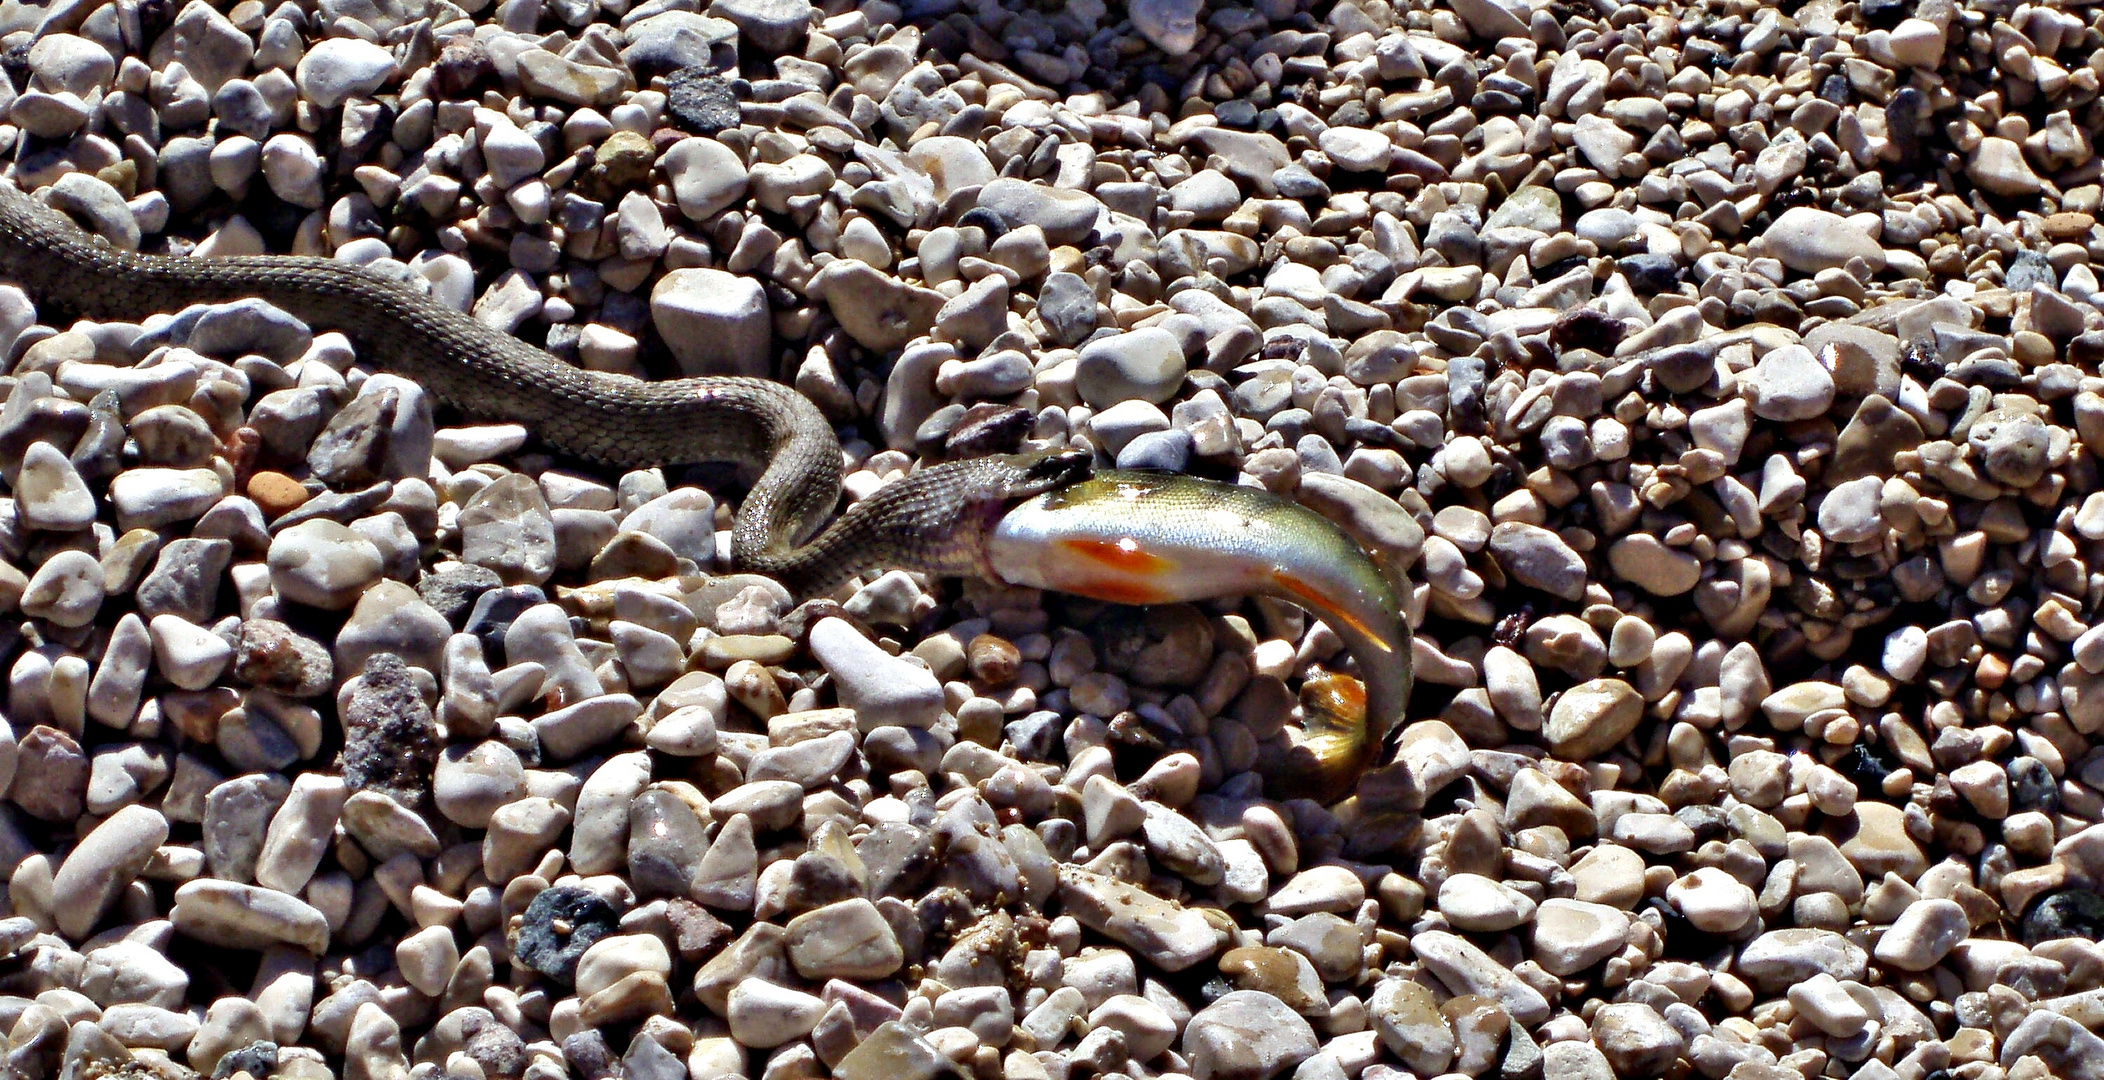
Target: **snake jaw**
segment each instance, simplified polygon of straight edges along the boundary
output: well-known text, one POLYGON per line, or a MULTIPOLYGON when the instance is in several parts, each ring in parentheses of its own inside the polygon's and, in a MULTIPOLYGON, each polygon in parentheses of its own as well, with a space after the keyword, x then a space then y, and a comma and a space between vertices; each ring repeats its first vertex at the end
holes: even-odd
POLYGON ((1088 479, 1093 469, 1093 455, 1086 451, 1066 450, 1007 455, 985 461, 997 463, 979 491, 965 500, 967 505, 959 517, 960 535, 969 532, 972 571, 986 581, 997 582, 1004 580, 991 563, 988 542, 1001 519, 1023 501, 1088 479))

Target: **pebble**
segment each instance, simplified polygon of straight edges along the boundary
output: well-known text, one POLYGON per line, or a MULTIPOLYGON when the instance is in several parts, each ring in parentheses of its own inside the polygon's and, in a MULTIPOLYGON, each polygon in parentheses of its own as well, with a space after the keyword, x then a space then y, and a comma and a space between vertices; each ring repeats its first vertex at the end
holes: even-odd
POLYGON ((23 455, 14 487, 22 525, 27 528, 56 532, 72 532, 87 528, 96 519, 96 506, 93 496, 66 455, 48 442, 31 443, 23 455))
POLYGON ((666 149, 658 160, 674 190, 678 207, 684 216, 693 221, 707 220, 737 202, 748 191, 749 175, 744 160, 717 140, 706 138, 687 138, 666 149))
POLYGON ((1197 19, 1203 5, 1187 0, 1147 0, 1132 7, 1130 12, 1134 28, 1149 42, 1169 57, 1180 57, 1189 54, 1197 42, 1199 32, 1197 19))
POLYGON ((1752 889, 1726 872, 1714 867, 1703 867, 1675 881, 1667 890, 1667 898, 1693 926, 1707 933, 1731 934, 1742 928, 1758 914, 1757 897, 1752 889))
POLYGON ((224 493, 223 479, 211 469, 138 468, 125 471, 110 481, 109 496, 118 528, 123 531, 139 528, 157 529, 200 517, 220 500, 224 493))
POLYGON ((1883 268, 1887 257, 1884 249, 1855 223, 1841 215, 1809 207, 1793 207, 1778 215, 1760 236, 1765 251, 1788 268, 1805 274, 1845 267, 1850 260, 1859 258, 1874 271, 1883 268))
POLYGON ((458 512, 463 562, 493 570, 508 584, 542 584, 553 574, 556 558, 556 534, 551 512, 537 484, 523 474, 509 473, 479 490, 458 512))
POLYGON ((1956 902, 1942 898, 1926 898, 1914 902, 1878 940, 1873 953, 1877 961, 1905 971, 1924 971, 1932 968, 1971 934, 1970 918, 1956 902))
POLYGON ((207 944, 236 949, 260 950, 279 945, 290 945, 318 955, 327 950, 331 931, 326 916, 297 897, 275 889, 213 879, 198 879, 178 887, 170 916, 175 931, 207 944))
POLYGON ((829 309, 849 336, 865 348, 883 351, 896 350, 932 328, 946 300, 941 293, 902 282, 857 259, 841 259, 829 264, 810 286, 815 294, 824 297, 829 309))
POLYGON ((619 924, 615 912, 601 896, 577 886, 554 886, 539 893, 525 909, 511 949, 519 962, 535 971, 561 981, 574 982, 579 961, 592 946, 612 934, 619 924))
POLYGON ((1203 1080, 1267 1080, 1304 1061, 1318 1051, 1319 1045, 1308 1020, 1286 1008, 1276 997, 1252 991, 1232 991, 1195 1013, 1186 1024, 1180 1047, 1191 1064, 1193 1077, 1203 1080))
POLYGON ((1522 522, 1502 522, 1491 529, 1487 547, 1509 575, 1521 585, 1575 601, 1583 594, 1587 573, 1584 561, 1556 534, 1540 527, 1522 522))
POLYGON ((22 734, 17 744, 14 776, 9 791, 9 800, 23 812, 40 820, 56 823, 77 819, 83 810, 91 766, 79 743, 65 732, 45 725, 36 725, 22 734))
POLYGON ((319 108, 334 109, 351 99, 369 97, 395 72, 394 58, 385 50, 369 42, 354 38, 331 38, 316 43, 305 51, 299 62, 295 76, 301 96, 319 108))
POLYGON ((334 683, 334 663, 328 649, 319 642, 300 634, 284 622, 266 619, 246 619, 240 623, 230 668, 235 677, 245 682, 291 698, 311 698, 326 692, 334 683))
POLYGON ((1630 917, 1614 907, 1581 900, 1552 898, 1541 902, 1533 928, 1533 958, 1543 969, 1555 975, 1568 976, 1582 972, 1617 952, 1626 941, 1631 925, 1630 917))
POLYGON ((650 310, 653 323, 662 328, 682 372, 689 375, 727 375, 766 376, 773 366, 772 321, 768 302, 759 280, 712 269, 680 269, 664 276, 651 291, 650 310))
POLYGON ((156 615, 149 624, 157 670, 171 683, 184 690, 202 690, 211 685, 227 667, 233 656, 233 647, 216 634, 173 615, 156 615))
POLYGON ((1459 873, 1451 875, 1441 884, 1438 896, 1439 910, 1455 928, 1475 932, 1491 932, 1511 929, 1531 921, 1536 905, 1532 899, 1493 880, 1476 874, 1459 873))
POLYGON ((534 720, 532 726, 540 751, 554 761, 571 760, 604 742, 633 723, 642 708, 634 697, 624 694, 611 694, 593 697, 543 715, 534 720))
POLYGON ((1614 1003, 1602 1006, 1592 1021, 1591 1040, 1618 1076, 1652 1075, 1671 1066, 1686 1048, 1686 1037, 1647 1003, 1614 1003))
MULTIPOLYGON (((672 72, 667 79, 667 110, 683 129, 698 135, 713 136, 737 126, 741 118, 736 95, 728 80, 711 72, 704 65, 690 65, 672 72)), ((653 41, 656 21, 674 19, 685 13, 668 11, 640 21, 627 32, 632 44, 624 53, 632 66, 638 66, 637 50, 656 51, 664 46, 653 41)), ((684 25, 668 22, 664 26, 680 38, 691 36, 704 42, 713 36, 709 24, 702 20, 691 29, 684 25)), ((678 51, 679 45, 673 45, 666 51, 678 51)))
POLYGON ((1857 979, 1864 974, 1868 957, 1862 949, 1839 934, 1827 930, 1790 928, 1768 931, 1747 944, 1740 954, 1739 970, 1759 987, 1779 988, 1800 983, 1816 974, 1824 973, 1839 979, 1857 979))
POLYGON ((933 726, 942 714, 943 698, 940 684, 927 669, 888 655, 842 619, 825 619, 811 626, 809 645, 815 658, 839 684, 839 696, 844 706, 855 711, 859 726, 864 732, 887 726, 922 728, 933 726))
POLYGON ((1582 683, 1564 692, 1551 709, 1542 731, 1557 754, 1568 759, 1585 760, 1609 751, 1632 731, 1642 718, 1643 697, 1621 679, 1605 678, 1582 683))
POLYGON ((316 518, 287 528, 272 537, 267 558, 272 591, 290 602, 328 610, 340 610, 350 607, 366 588, 379 579, 384 568, 379 550, 372 542, 339 522, 316 518))
POLYGON ((1379 1042, 1415 1072, 1434 1075, 1444 1072, 1452 1065, 1457 1048, 1454 1031, 1440 1011, 1432 992, 1419 983, 1401 979, 1387 979, 1377 986, 1367 1005, 1379 1042))
POLYGON ((147 807, 136 805, 121 808, 88 833, 62 863, 51 882, 52 908, 62 932, 75 939, 85 939, 122 892, 131 885, 169 835, 168 823, 161 813, 147 807))
POLYGON ((343 778, 306 772, 296 779, 283 803, 272 817, 256 862, 256 882, 262 886, 295 895, 311 880, 326 853, 328 839, 350 790, 343 778))
POLYGON ((1787 346, 1772 351, 1756 364, 1751 375, 1752 401, 1755 414, 1763 419, 1782 422, 1809 419, 1824 415, 1834 400, 1835 388, 1831 374, 1809 351, 1800 346, 1787 346))
POLYGON ((61 628, 82 627, 93 621, 105 600, 104 575, 100 564, 92 555, 76 550, 63 550, 45 561, 19 586, 18 603, 24 613, 47 621, 61 628))
POLYGON ((344 744, 338 760, 345 786, 352 791, 377 791, 410 808, 429 806, 433 771, 438 752, 438 732, 432 713, 407 665, 394 653, 379 653, 370 658, 340 708, 344 744))
POLYGON ((777 1047, 808 1034, 817 1024, 826 1008, 826 1002, 815 996, 755 978, 742 981, 730 991, 726 1016, 733 1036, 742 1045, 765 1049, 777 1047))
POLYGON ((791 962, 801 977, 814 980, 837 979, 883 979, 895 973, 904 962, 904 954, 889 923, 875 905, 863 898, 840 901, 799 915, 786 925, 785 940, 791 962))
POLYGON ((1156 329, 1141 329, 1090 342, 1081 351, 1075 371, 1075 387, 1084 402, 1101 408, 1134 399, 1159 404, 1170 399, 1181 384, 1187 369, 1182 347, 1170 333, 1156 329))

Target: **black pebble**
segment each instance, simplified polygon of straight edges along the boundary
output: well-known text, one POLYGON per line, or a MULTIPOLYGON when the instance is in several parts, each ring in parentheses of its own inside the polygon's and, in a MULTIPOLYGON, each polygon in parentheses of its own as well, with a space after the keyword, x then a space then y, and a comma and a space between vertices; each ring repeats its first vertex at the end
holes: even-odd
POLYGON ((1245 100, 1236 99, 1224 102, 1215 108, 1215 116, 1223 127, 1245 131, 1254 129, 1258 120, 1259 110, 1255 105, 1245 100))
POLYGON ((1589 349, 1604 354, 1611 354, 1626 332, 1627 327, 1622 321, 1592 307, 1576 307, 1559 317, 1550 329, 1550 340, 1560 351, 1577 348, 1589 349))
POLYGON ((1861 743, 1853 745, 1834 766, 1855 783, 1860 796, 1888 801, 1882 787, 1885 777, 1895 770, 1893 764, 1873 747, 1861 743))
POLYGON ((2010 762, 2007 768, 2011 789, 2011 811, 2017 813, 2035 810, 2049 815, 2057 812, 2060 804, 2059 786, 2047 767, 2037 759, 2029 757, 2017 757, 2010 762))
POLYGON ((1672 290, 1680 283, 1682 271, 1676 259, 1664 254, 1645 253, 1627 256, 1619 260, 1617 265, 1627 279, 1632 289, 1640 294, 1651 295, 1672 290))
POLYGON ((1726 843, 1733 835, 1734 831, 1725 810, 1721 806, 1703 804, 1681 807, 1673 813, 1676 819, 1689 826, 1694 833, 1698 845, 1714 840, 1726 843))
POLYGON ((424 574, 417 584, 418 595, 428 605, 435 609, 454 627, 460 627, 481 595, 502 585, 502 577, 486 567, 472 564, 461 564, 456 567, 424 574))
POLYGON ((2092 890, 2081 888, 2068 888, 2051 894, 2038 901, 2024 916, 2021 925, 2021 936, 2026 946, 2035 946, 2045 941, 2066 938, 2079 938, 2095 941, 2104 936, 2104 897, 2092 890))
POLYGON ((959 228, 978 227, 984 232, 989 243, 1008 232, 1011 225, 997 212, 984 207, 975 207, 961 215, 957 223, 959 228))
POLYGON ((1916 87, 1906 86, 1896 90, 1885 106, 1888 136, 1901 151, 1903 167, 1911 158, 1921 155, 1921 136, 1930 116, 1930 105, 1925 95, 1916 87))
POLYGON ((741 124, 742 112, 736 87, 731 80, 715 73, 703 66, 690 66, 667 75, 667 107, 675 124, 682 129, 699 135, 712 136, 741 124))
POLYGON ((237 1073, 245 1072, 259 1079, 267 1076, 274 1071, 278 1062, 278 1047, 274 1042, 259 1040, 238 1049, 228 1052, 221 1057, 212 1073, 214 1080, 225 1080, 237 1073))
POLYGON ((539 893, 524 913, 513 949, 514 961, 563 983, 573 982, 579 960, 591 945, 617 931, 619 918, 603 897, 577 886, 554 886, 539 893), (560 921, 567 929, 554 925, 560 921))
POLYGON ((1858 6, 1860 15, 1871 27, 1890 29, 1909 16, 1914 8, 1913 0, 1861 0, 1858 6))
POLYGON ((27 88, 31 74, 28 58, 31 45, 28 41, 0 52, 0 72, 4 72, 9 81, 17 93, 27 88))
POLYGON ((504 637, 516 617, 527 609, 546 601, 546 594, 536 586, 521 585, 487 590, 478 596, 463 628, 464 632, 476 635, 482 641, 484 652, 493 671, 503 665, 504 637))

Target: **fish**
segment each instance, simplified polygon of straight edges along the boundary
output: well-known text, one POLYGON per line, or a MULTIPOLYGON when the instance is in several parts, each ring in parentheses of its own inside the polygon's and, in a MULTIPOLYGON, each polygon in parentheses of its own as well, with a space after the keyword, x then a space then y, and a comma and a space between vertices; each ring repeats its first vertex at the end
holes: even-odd
POLYGON ((1262 489, 1167 473, 1113 470, 1029 498, 1008 509, 988 534, 984 556, 990 576, 1009 584, 1062 592, 1119 604, 1146 605, 1260 595, 1280 599, 1308 611, 1339 636, 1356 662, 1358 678, 1317 669, 1302 681, 1304 737, 1276 776, 1266 776, 1268 790, 1332 803, 1348 796, 1405 710, 1412 683, 1410 632, 1390 571, 1342 528, 1314 511, 1262 489))

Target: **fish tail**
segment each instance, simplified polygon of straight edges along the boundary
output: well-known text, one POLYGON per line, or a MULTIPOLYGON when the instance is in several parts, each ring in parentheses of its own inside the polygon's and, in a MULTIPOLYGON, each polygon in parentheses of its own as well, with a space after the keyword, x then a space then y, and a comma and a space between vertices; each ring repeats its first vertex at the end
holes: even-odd
POLYGON ((1340 801, 1350 795, 1374 750, 1367 723, 1367 699, 1364 685, 1356 678, 1319 668, 1311 669, 1301 688, 1304 737, 1276 779, 1279 794, 1287 798, 1311 798, 1326 804, 1340 801))

